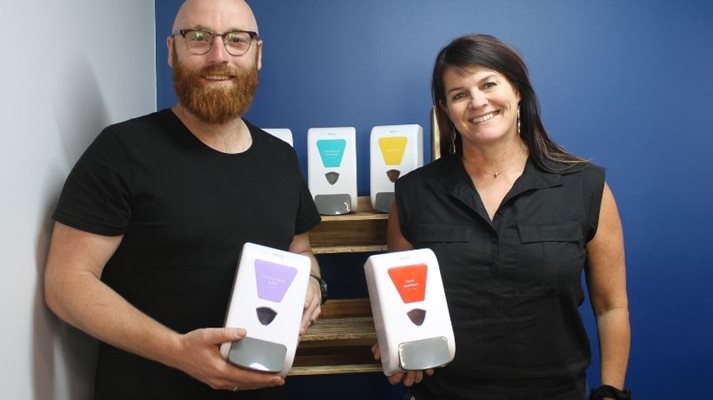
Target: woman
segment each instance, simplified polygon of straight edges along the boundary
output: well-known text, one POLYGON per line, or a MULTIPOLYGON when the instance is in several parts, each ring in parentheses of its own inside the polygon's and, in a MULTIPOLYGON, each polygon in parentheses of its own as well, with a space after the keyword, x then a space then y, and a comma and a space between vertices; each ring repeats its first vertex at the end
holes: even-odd
POLYGON ((442 157, 396 181, 395 203, 390 212, 388 235, 389 250, 396 251, 428 247, 438 256, 456 340, 456 356, 451 364, 435 371, 411 371, 388 378, 393 383, 404 381, 417 399, 586 399, 587 393, 585 371, 590 363, 589 343, 578 309, 584 297, 580 276, 584 269, 596 319, 601 352, 601 383, 606 386, 594 391, 595 399, 621 396, 628 359, 630 337, 622 228, 613 195, 604 180, 604 169, 566 152, 550 139, 542 124, 538 104, 523 60, 512 48, 490 35, 472 35, 455 39, 439 52, 433 71, 432 93, 436 109, 450 127, 441 131, 442 157))

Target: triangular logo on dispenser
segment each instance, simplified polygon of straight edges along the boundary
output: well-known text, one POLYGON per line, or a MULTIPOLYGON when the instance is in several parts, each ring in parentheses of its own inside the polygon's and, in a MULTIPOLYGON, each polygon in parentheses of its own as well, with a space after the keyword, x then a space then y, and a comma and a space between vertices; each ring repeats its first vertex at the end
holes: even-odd
POLYGON ((258 259, 255 259, 255 272, 257 287, 258 297, 262 299, 277 302, 281 302, 297 273, 295 268, 258 259))
POLYGON ((340 167, 346 145, 346 139, 325 139, 323 140, 317 140, 316 143, 324 168, 335 168, 340 167))
POLYGON ((406 314, 409 318, 415 325, 420 326, 422 325, 425 319, 426 314, 426 310, 420 309, 413 309, 406 314))
POLYGON ((390 182, 394 182, 398 179, 400 175, 400 171, 395 169, 391 169, 386 172, 388 178, 390 182))
POLYGON ((327 172, 325 175, 326 178, 329 184, 334 185, 337 181, 339 178, 339 173, 335 172, 327 172))
POLYGON ((268 307, 258 307, 256 310, 258 319, 262 325, 268 326, 275 318, 277 314, 276 311, 268 307))
POLYGON ((402 161, 408 139, 406 136, 392 136, 388 137, 383 137, 378 139, 379 146, 385 165, 400 165, 402 161))
POLYGON ((427 276, 427 264, 416 264, 414 265, 404 266, 389 268, 388 273, 393 283, 404 303, 409 303, 423 301, 425 297, 426 282, 427 276))

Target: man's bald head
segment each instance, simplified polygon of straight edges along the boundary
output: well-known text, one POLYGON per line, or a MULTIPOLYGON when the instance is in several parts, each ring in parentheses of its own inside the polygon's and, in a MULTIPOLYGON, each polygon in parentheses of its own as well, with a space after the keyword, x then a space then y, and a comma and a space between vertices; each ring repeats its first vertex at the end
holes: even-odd
POLYGON ((243 0, 187 0, 181 6, 176 15, 171 32, 176 32, 180 29, 189 29, 199 27, 204 28, 218 32, 224 32, 230 30, 242 30, 259 32, 256 19, 252 10, 248 4, 243 0))

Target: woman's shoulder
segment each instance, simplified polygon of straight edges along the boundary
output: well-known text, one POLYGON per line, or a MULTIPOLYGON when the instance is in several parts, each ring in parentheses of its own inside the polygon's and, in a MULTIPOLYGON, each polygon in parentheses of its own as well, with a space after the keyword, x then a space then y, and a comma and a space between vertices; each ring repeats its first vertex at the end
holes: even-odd
POLYGON ((603 180, 605 176, 605 168, 591 161, 586 161, 574 166, 568 170, 565 171, 561 174, 565 176, 570 176, 577 177, 582 179, 591 180, 603 180))
POLYGON ((585 161, 563 171, 559 173, 561 175, 563 183, 569 187, 581 187, 584 193, 600 193, 603 189, 606 176, 606 172, 605 168, 590 161, 585 161))
POLYGON ((560 175, 567 180, 567 178, 580 179, 585 177, 592 178, 603 177, 605 173, 605 169, 592 161, 583 159, 579 160, 566 162, 543 159, 538 164, 537 160, 534 160, 535 165, 537 165, 539 169, 547 173, 556 174, 560 175))
POLYGON ((403 179, 406 180, 424 180, 441 179, 446 174, 454 168, 454 162, 458 160, 451 156, 449 156, 439 158, 412 171, 402 176, 399 180, 403 179))
POLYGON ((430 190, 443 191, 457 184, 458 178, 460 175, 457 170, 460 162, 460 158, 453 156, 446 156, 435 160, 412 171, 400 177, 395 184, 395 190, 400 193, 405 193, 422 196, 425 190, 430 190))

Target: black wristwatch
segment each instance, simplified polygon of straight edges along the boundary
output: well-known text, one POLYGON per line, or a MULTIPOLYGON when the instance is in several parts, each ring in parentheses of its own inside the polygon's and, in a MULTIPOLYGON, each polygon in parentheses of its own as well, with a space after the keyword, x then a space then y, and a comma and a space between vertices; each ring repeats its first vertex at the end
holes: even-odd
POLYGON ((612 386, 608 385, 602 385, 597 388, 591 391, 590 396, 590 400, 600 400, 608 397, 613 399, 620 400, 631 400, 631 391, 626 389, 620 390, 612 386))
POLYGON ((316 279, 319 285, 321 297, 321 304, 324 304, 328 299, 328 288, 327 284, 321 277, 314 274, 309 274, 312 278, 316 279))

